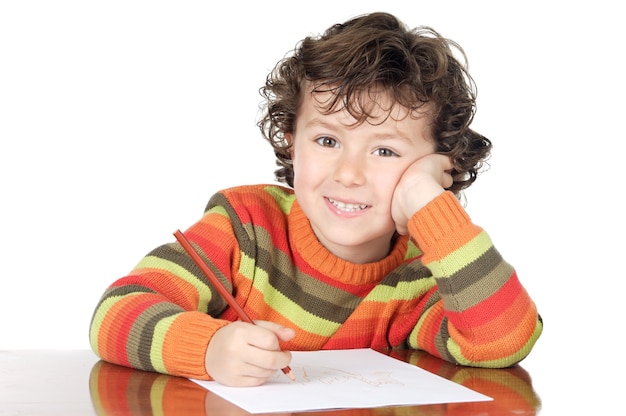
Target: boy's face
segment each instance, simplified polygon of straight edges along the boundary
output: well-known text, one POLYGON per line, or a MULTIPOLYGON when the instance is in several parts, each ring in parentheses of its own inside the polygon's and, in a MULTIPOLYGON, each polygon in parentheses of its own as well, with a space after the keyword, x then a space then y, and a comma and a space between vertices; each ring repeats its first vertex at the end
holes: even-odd
MULTIPOLYGON (((339 257, 355 263, 365 263, 379 260, 388 254, 395 226, 391 213, 391 204, 395 188, 405 170, 416 160, 434 152, 435 146, 429 129, 430 116, 419 114, 408 115, 404 107, 395 107, 388 118, 384 119, 387 113, 378 106, 374 107, 373 114, 376 118, 360 124, 354 124, 354 118, 345 110, 324 115, 318 105, 330 98, 330 93, 305 94, 296 120, 295 133, 286 137, 293 142, 292 152, 295 194, 317 237, 326 248, 339 257)), ((386 95, 379 95, 376 99, 382 104, 382 108, 388 108, 386 95)))

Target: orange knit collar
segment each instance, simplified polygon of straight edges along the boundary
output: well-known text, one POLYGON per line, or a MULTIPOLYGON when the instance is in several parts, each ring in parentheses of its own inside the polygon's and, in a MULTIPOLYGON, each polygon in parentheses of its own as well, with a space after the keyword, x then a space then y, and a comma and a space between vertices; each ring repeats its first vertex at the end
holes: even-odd
POLYGON ((314 269, 327 276, 343 283, 356 285, 367 284, 375 284, 401 264, 407 251, 408 237, 403 235, 398 237, 393 248, 387 257, 377 262, 362 264, 351 263, 334 255, 320 243, 313 231, 307 218, 295 198, 288 217, 290 243, 308 264, 314 269))

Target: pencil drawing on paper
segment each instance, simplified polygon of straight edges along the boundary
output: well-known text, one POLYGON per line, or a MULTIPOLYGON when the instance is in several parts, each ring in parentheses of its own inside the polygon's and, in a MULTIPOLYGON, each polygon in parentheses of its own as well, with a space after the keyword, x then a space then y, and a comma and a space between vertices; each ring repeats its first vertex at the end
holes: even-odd
POLYGON ((331 367, 309 366, 297 366, 292 366, 292 371, 298 383, 303 384, 318 383, 326 385, 331 385, 355 382, 362 383, 370 387, 379 387, 391 385, 403 386, 406 384, 393 377, 392 371, 379 371, 367 373, 360 373, 338 369, 331 367))

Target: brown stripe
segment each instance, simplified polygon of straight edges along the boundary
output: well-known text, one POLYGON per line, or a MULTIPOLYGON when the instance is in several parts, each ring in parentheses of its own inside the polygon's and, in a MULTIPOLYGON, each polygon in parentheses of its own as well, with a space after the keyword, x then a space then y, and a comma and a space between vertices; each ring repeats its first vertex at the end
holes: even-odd
POLYGON ((454 363, 457 363, 453 356, 449 352, 447 346, 447 342, 450 337, 448 330, 448 320, 444 317, 440 325, 440 328, 435 338, 435 345, 439 353, 444 360, 454 363))
POLYGON ((156 325, 164 319, 182 313, 183 309, 173 304, 165 304, 161 303, 152 306, 144 311, 135 321, 130 331, 126 347, 128 359, 133 367, 142 369, 148 371, 156 371, 151 362, 150 356, 152 341, 155 338, 154 333, 156 325))
POLYGON ((495 268, 489 271, 483 278, 484 282, 476 282, 472 286, 467 286, 455 294, 455 302, 459 312, 464 311, 469 308, 474 306, 493 295, 504 285, 508 282, 514 270, 511 265, 503 261, 495 268), (489 284, 485 284, 488 280, 489 284))
POLYGON ((503 261, 502 257, 494 247, 492 247, 474 261, 468 264, 449 277, 438 280, 439 289, 443 297, 444 296, 455 294, 475 284, 484 278, 485 274, 490 273, 495 269, 499 267, 503 261))
MULTIPOLYGON (((267 250, 268 244, 259 244, 259 250, 255 265, 267 273, 270 285, 289 299, 310 313, 332 322, 344 322, 361 302, 362 298, 339 288, 331 286, 300 270, 293 271, 294 267, 290 257, 277 248, 270 246, 269 248, 273 250, 271 255, 267 250)), ((258 241, 269 242, 269 237, 266 230, 261 227, 256 227, 255 230, 258 241)))
POLYGON ((402 264, 397 267, 380 282, 384 284, 395 287, 401 282, 412 282, 423 279, 432 277, 432 273, 428 268, 424 266, 420 259, 416 259, 410 262, 402 264))

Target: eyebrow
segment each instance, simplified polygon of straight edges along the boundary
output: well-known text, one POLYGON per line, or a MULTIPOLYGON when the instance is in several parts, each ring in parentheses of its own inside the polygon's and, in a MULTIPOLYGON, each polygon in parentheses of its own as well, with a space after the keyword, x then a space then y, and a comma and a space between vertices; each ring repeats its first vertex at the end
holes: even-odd
MULTIPOLYGON (((335 123, 330 123, 318 117, 315 117, 307 122, 304 127, 306 128, 315 127, 321 127, 326 128, 333 131, 337 131, 341 128, 349 128, 353 125, 347 125, 341 124, 339 129, 335 123)), ((373 137, 379 140, 384 140, 401 139, 410 143, 413 142, 411 138, 403 134, 399 131, 395 130, 392 132, 387 132, 388 129, 384 129, 387 131, 380 133, 376 133, 373 137)))
POLYGON ((337 129, 335 125, 335 123, 330 123, 323 120, 318 117, 314 118, 306 122, 305 127, 317 127, 317 126, 335 130, 337 129))

